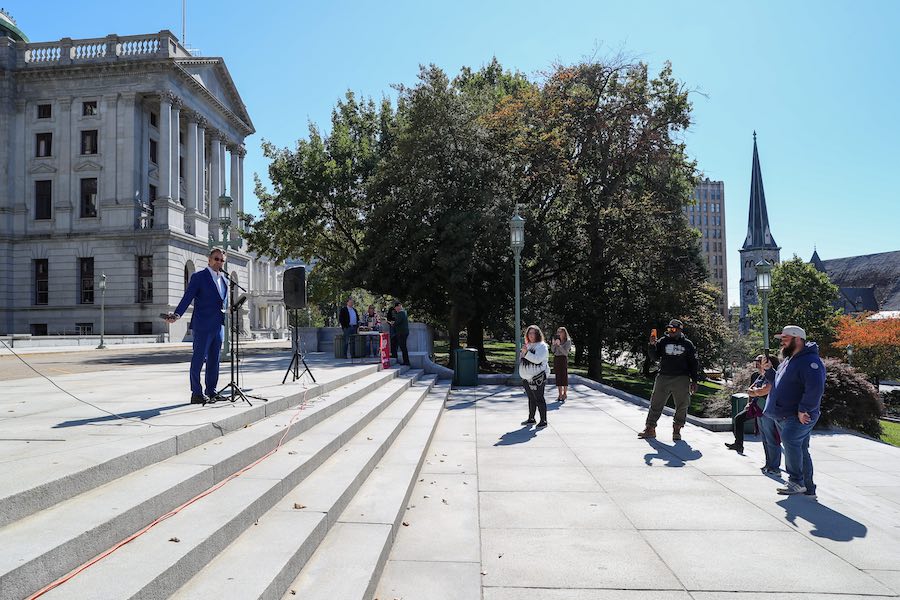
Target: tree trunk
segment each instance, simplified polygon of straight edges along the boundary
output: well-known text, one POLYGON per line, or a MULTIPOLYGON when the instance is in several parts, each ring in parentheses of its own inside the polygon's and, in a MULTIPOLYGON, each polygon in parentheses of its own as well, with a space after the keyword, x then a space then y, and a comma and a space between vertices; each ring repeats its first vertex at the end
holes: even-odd
POLYGON ((479 314, 469 320, 467 326, 467 344, 469 348, 477 348, 479 356, 479 363, 484 366, 487 362, 486 353, 484 346, 484 331, 483 318, 479 314))
POLYGON ((602 381, 603 368, 602 353, 603 344, 602 333, 602 327, 598 318, 589 326, 590 336, 587 342, 588 348, 588 369, 587 374, 588 378, 598 381, 602 381))
POLYGON ((461 327, 458 314, 458 309, 456 305, 452 303, 450 312, 448 329, 449 339, 449 363, 451 369, 455 369, 455 357, 456 351, 460 346, 460 335, 461 327))

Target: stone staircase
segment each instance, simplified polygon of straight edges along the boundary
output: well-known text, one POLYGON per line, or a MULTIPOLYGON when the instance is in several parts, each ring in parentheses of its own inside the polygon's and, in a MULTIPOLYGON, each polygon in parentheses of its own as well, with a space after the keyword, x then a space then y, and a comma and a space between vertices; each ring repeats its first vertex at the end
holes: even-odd
POLYGON ((143 532, 40 598, 124 599, 129 598, 290 598, 369 599, 378 580, 449 391, 449 385, 419 371, 381 371, 374 367, 300 395, 256 407, 206 430, 179 434, 181 446, 176 453, 150 454, 154 459, 112 461, 107 468, 86 467, 82 479, 74 472, 46 484, 41 490, 24 490, 11 497, 0 532, 0 547, 17 549, 0 553, 0 599, 25 598, 146 528, 143 532))

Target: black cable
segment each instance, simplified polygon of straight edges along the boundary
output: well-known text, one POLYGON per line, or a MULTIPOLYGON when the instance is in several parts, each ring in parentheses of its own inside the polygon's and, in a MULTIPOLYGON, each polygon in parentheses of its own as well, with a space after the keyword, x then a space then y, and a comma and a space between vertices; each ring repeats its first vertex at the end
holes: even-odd
POLYGON ((122 420, 133 422, 151 427, 197 427, 215 424, 215 422, 193 423, 167 424, 161 424, 151 423, 145 420, 128 417, 115 413, 89 402, 79 398, 59 385, 49 377, 39 371, 18 354, 0 338, 0 342, 8 350, 19 360, 35 373, 49 382, 60 391, 81 403, 89 406, 99 411, 122 420))

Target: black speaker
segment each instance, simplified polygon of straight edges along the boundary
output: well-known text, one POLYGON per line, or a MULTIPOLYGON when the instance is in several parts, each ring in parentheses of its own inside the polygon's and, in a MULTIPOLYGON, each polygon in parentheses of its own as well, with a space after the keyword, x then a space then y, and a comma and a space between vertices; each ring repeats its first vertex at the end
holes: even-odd
POLYGON ((305 267, 295 267, 285 270, 283 278, 283 289, 284 303, 287 310, 301 309, 306 307, 306 271, 305 267))

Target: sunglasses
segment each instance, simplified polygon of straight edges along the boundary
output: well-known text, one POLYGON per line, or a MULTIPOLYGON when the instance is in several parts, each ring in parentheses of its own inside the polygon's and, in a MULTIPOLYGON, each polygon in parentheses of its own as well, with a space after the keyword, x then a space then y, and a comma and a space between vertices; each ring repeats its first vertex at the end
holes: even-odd
POLYGON ((213 262, 225 262, 225 259, 221 258, 212 258, 213 262))

